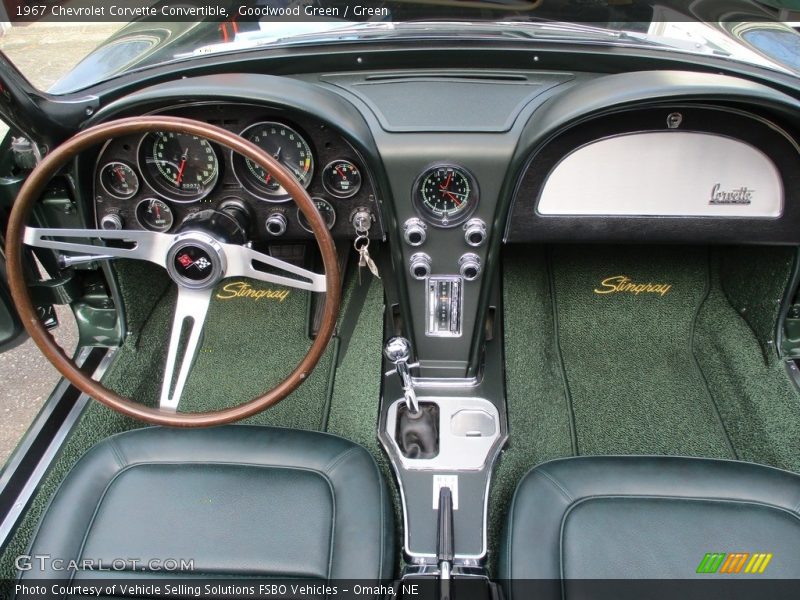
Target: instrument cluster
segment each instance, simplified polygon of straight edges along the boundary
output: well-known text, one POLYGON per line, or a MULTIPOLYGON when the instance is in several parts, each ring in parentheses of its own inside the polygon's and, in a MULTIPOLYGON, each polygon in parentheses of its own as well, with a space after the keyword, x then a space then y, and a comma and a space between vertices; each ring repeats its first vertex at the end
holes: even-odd
MULTIPOLYGON (((252 161, 193 134, 152 132, 136 138, 129 137, 112 140, 101 150, 94 176, 94 205, 98 226, 107 229, 145 229, 161 232, 173 231, 188 217, 201 210, 235 202, 246 207, 252 218, 253 233, 262 240, 311 238, 311 228, 286 191, 271 174, 252 161)), ((204 121, 233 131, 262 148, 285 166, 308 191, 335 237, 352 237, 354 231, 351 222, 354 214, 365 210, 373 215, 377 223, 377 209, 374 190, 358 154, 346 140, 324 124, 305 119, 301 125, 282 114, 277 117, 255 106, 195 105, 166 113, 204 121)), ((370 229, 371 237, 381 237, 380 226, 370 229)))

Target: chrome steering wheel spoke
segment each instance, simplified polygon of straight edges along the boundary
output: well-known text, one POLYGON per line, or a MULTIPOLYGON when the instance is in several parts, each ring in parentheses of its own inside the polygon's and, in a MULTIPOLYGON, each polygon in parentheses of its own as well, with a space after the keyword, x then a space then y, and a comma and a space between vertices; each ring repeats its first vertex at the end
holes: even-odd
POLYGON ((113 230, 79 229, 41 228, 26 227, 23 240, 26 245, 34 247, 95 256, 102 258, 129 258, 149 261, 164 267, 166 254, 175 236, 170 234, 153 232, 142 230, 113 230), (127 243, 126 247, 97 245, 83 241, 66 241, 64 240, 79 240, 119 241, 127 243))
POLYGON ((225 277, 246 277, 269 283, 273 283, 293 288, 317 292, 325 292, 327 288, 325 276, 259 252, 245 246, 225 244, 224 249, 227 260, 227 267, 225 271, 225 277), (257 265, 269 267, 271 271, 267 271, 256 268, 257 265), (284 271, 286 275, 279 274, 274 271, 284 271), (298 277, 289 276, 294 275, 298 277))
POLYGON ((180 402, 181 397, 198 348, 213 290, 212 288, 196 289, 178 286, 178 293, 162 385, 159 408, 176 411, 180 402), (180 364, 176 380, 175 373, 177 364, 180 364))

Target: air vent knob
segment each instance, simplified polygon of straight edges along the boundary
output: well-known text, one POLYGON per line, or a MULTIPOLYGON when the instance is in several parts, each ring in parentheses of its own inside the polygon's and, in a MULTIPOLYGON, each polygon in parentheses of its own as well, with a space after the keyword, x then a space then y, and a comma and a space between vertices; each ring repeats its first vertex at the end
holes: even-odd
POLYGON ((421 246, 425 242, 427 234, 427 226, 420 218, 411 218, 406 221, 404 225, 404 239, 410 246, 415 247, 421 246))
POLYGON ((465 240, 468 245, 474 247, 479 247, 483 245, 487 237, 487 231, 486 224, 480 219, 471 219, 464 225, 465 235, 465 240))
POLYGON ((419 280, 424 280, 431 274, 431 260, 430 256, 424 253, 416 253, 410 257, 410 273, 413 278, 419 280))
POLYGON ((481 270, 481 264, 479 256, 473 253, 466 253, 459 259, 459 272, 464 279, 468 281, 474 281, 480 276, 481 270))

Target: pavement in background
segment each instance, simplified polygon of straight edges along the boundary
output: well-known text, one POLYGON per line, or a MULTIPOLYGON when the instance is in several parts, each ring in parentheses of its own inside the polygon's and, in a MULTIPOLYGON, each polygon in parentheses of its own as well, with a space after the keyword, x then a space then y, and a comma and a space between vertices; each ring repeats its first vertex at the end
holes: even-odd
MULTIPOLYGON (((35 86, 45 90, 67 72, 95 47, 120 27, 122 23, 80 24, 32 24, 13 28, 0 37, 0 48, 35 86)), ((0 355, 0 467, 4 464, 59 379, 59 375, 31 341, 27 340, 23 345, 0 355)), ((53 332, 58 342, 70 353, 75 349, 77 337, 74 320, 68 307, 58 307, 58 314, 61 325, 53 332)), ((0 122, 0 136, 4 136, 8 129, 0 122)))
MULTIPOLYGON (((43 356, 36 345, 29 338, 21 345, 7 352, 0 354, 0 466, 3 465, 54 388, 61 376, 43 356)), ((57 311, 60 325, 52 332, 56 340, 69 354, 73 353, 77 343, 77 334, 74 319, 69 308, 65 306, 58 306, 57 311)))

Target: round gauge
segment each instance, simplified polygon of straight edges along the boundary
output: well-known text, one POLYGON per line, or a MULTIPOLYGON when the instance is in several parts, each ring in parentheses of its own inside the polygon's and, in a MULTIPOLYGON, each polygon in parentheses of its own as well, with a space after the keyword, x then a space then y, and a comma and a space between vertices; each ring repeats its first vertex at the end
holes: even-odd
POLYGON ((136 195, 139 189, 139 179, 135 172, 131 167, 124 163, 115 161, 116 162, 110 162, 103 166, 100 172, 100 180, 103 187, 109 194, 121 199, 129 199, 136 195))
POLYGON ((345 160, 339 160, 329 163, 322 172, 322 177, 323 185, 328 192, 333 195, 340 198, 347 198, 356 194, 360 188, 361 184, 361 175, 359 170, 352 162, 345 160))
MULTIPOLYGON (((321 198, 315 197, 311 199, 320 213, 329 230, 334 226, 336 218, 336 214, 332 204, 321 198)), ((298 207, 297 213, 298 221, 302 228, 308 232, 313 233, 313 231, 308 221, 298 207)))
MULTIPOLYGON (((259 122, 245 129, 240 135, 265 150, 289 170, 306 189, 311 182, 314 166, 312 150, 304 138, 296 130, 277 122, 259 122)), ((289 195, 273 176, 254 162, 235 153, 233 160, 234 171, 241 184, 257 198, 268 201, 277 202, 289 200, 289 195)))
POLYGON ((157 198, 147 198, 138 203, 136 207, 136 218, 140 225, 146 229, 158 232, 166 232, 171 228, 174 222, 174 215, 171 209, 167 203, 157 198))
POLYGON ((418 179, 415 185, 413 198, 417 209, 432 224, 443 227, 452 227, 464 222, 474 211, 477 206, 479 197, 477 184, 471 174, 463 168, 455 165, 437 165, 425 171, 418 179))
POLYGON ((216 154, 208 140, 191 134, 155 132, 145 135, 140 144, 139 151, 140 167, 145 178, 151 187, 173 201, 180 202, 192 202, 205 197, 213 188, 219 175, 219 166, 216 154))

